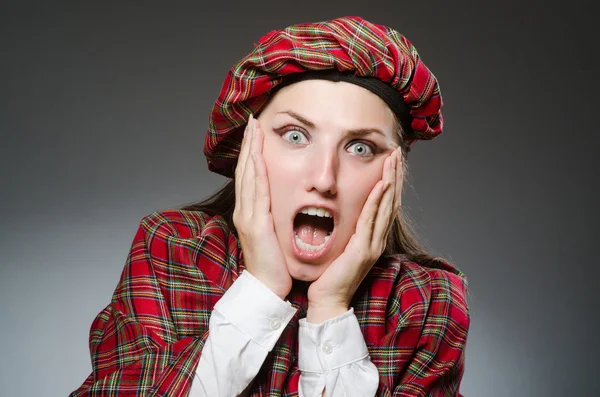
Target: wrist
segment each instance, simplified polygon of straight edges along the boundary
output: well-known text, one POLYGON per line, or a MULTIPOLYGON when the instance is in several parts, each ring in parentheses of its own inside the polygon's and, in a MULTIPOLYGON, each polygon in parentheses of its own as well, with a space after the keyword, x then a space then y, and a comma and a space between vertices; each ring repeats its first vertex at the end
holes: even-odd
POLYGON ((281 299, 285 300, 291 288, 284 285, 285 283, 279 282, 281 283, 274 282, 268 277, 264 276, 258 272, 251 272, 246 269, 246 271, 251 275, 259 282, 270 290, 281 299), (284 288, 280 287, 284 286, 284 288))
POLYGON ((306 316, 306 321, 313 324, 319 324, 332 318, 337 317, 345 313, 349 310, 349 305, 342 304, 328 305, 317 305, 309 303, 306 316))

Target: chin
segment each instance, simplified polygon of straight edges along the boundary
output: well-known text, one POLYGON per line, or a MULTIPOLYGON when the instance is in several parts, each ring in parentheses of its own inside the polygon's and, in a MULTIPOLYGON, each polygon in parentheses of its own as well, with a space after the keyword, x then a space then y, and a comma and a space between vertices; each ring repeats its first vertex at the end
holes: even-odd
POLYGON ((320 265, 310 264, 306 264, 295 261, 288 261, 288 271, 291 277, 296 280, 307 282, 311 282, 317 280, 323 273, 327 267, 327 264, 320 265))

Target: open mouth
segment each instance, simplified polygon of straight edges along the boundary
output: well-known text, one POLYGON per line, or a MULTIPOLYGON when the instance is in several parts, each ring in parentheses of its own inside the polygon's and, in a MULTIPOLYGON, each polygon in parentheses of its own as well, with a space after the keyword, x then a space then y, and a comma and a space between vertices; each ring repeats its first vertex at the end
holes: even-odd
POLYGON ((318 253, 322 253, 327 245, 334 230, 334 220, 332 214, 326 209, 314 207, 305 207, 298 213, 294 219, 293 226, 295 244, 298 250, 311 256, 313 256, 318 253))

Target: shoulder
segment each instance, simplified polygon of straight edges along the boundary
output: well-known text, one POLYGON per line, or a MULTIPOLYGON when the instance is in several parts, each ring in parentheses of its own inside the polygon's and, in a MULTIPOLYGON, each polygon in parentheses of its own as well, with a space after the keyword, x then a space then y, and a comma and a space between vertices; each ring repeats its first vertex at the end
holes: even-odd
POLYGON ((211 216, 201 211, 170 209, 151 213, 141 219, 135 242, 141 245, 150 256, 151 260, 164 264, 185 263, 190 266, 202 266, 207 269, 217 266, 232 269, 237 268, 241 248, 237 238, 222 216, 211 216))
POLYGON ((441 321, 450 322, 462 329, 467 330, 470 322, 467 300, 467 280, 465 275, 450 263, 441 260, 435 268, 421 265, 402 256, 390 258, 388 269, 394 269, 395 274, 390 307, 394 309, 389 315, 396 315, 400 324, 422 327, 429 321, 441 321))
POLYGON ((165 238, 179 238, 181 239, 202 237, 208 234, 216 234, 224 236, 229 235, 231 231, 225 220, 220 216, 211 216, 201 211, 196 211, 172 209, 166 209, 168 210, 156 211, 142 218, 138 227, 150 238, 160 237, 165 238))
POLYGON ((403 262, 403 267, 414 276, 418 275, 417 280, 422 283, 424 295, 426 297, 425 304, 426 311, 422 320, 425 334, 428 328, 437 332, 452 333, 454 337, 458 337, 465 342, 470 322, 470 318, 467 300, 467 281, 466 276, 449 262, 439 261, 436 268, 422 266, 413 262, 403 262))
POLYGON ((443 261, 439 261, 437 267, 430 267, 421 265, 413 261, 403 259, 399 259, 399 280, 400 284, 404 284, 419 289, 424 289, 430 292, 426 295, 436 296, 442 294, 450 294, 462 303, 466 305, 467 285, 467 279, 464 273, 448 262, 443 261))
POLYGON ((406 277, 408 282, 417 283, 427 289, 431 299, 435 299, 446 298, 451 300, 453 304, 458 305, 466 311, 467 307, 466 299, 467 297, 467 287, 468 285, 466 276, 457 268, 448 262, 439 260, 435 267, 430 267, 421 265, 411 261, 403 261, 401 273, 406 277))
POLYGON ((146 260, 159 282, 169 288, 180 289, 186 284, 190 290, 197 289, 199 284, 212 285, 214 296, 218 295, 217 291, 227 290, 239 273, 241 249, 237 238, 222 216, 211 216, 201 211, 170 209, 151 213, 141 219, 132 254, 133 259, 142 258, 146 260))

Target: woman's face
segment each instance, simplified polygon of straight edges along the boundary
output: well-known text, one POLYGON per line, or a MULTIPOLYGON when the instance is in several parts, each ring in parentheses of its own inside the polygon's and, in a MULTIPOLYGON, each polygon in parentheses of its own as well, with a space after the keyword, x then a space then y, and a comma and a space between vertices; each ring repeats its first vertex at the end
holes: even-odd
POLYGON ((382 177, 384 159, 399 145, 393 115, 384 101, 370 91, 350 83, 321 80, 307 80, 282 88, 274 97, 258 118, 264 137, 263 155, 268 173, 271 198, 271 207, 276 235, 284 254, 290 274, 295 280, 312 281, 317 280, 330 263, 341 255, 354 232, 362 208, 373 187, 382 177), (321 209, 319 216, 299 213, 303 210, 314 212, 310 207, 321 209), (322 209, 326 209, 332 218, 327 217, 322 209))

